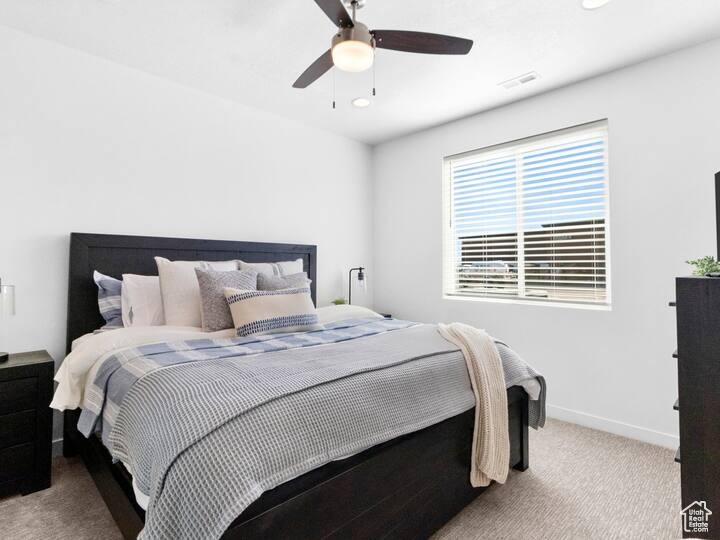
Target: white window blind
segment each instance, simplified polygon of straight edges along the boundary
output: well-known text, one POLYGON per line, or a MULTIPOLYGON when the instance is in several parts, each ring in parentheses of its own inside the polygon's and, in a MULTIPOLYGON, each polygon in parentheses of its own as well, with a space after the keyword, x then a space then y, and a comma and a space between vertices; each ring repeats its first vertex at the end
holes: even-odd
POLYGON ((444 167, 444 199, 443 286, 446 297, 506 298, 558 303, 585 303, 605 305, 610 304, 608 201, 608 146, 607 121, 602 121, 445 158, 444 167))

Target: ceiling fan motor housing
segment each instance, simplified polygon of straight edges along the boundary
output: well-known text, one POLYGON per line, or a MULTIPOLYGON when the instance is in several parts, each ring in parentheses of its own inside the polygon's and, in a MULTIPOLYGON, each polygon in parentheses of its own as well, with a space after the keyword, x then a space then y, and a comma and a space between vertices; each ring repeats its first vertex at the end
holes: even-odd
POLYGON ((332 37, 332 46, 333 48, 339 43, 346 41, 358 41, 366 43, 374 48, 375 46, 374 39, 367 26, 355 20, 354 26, 347 28, 340 28, 338 32, 332 37))

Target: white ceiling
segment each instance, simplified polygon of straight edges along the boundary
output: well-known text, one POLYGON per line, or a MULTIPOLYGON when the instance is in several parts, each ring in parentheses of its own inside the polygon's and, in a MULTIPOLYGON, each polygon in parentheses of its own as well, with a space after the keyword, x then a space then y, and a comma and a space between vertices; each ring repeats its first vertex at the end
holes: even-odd
POLYGON ((376 65, 377 96, 369 109, 354 109, 349 100, 370 93, 372 72, 358 74, 336 73, 337 110, 331 108, 333 77, 331 71, 306 90, 291 89, 292 82, 314 59, 327 49, 335 28, 312 0, 0 0, 1 24, 167 78, 198 89, 373 144, 406 133, 474 113, 670 51, 720 36, 720 0, 615 0, 598 11, 583 11, 578 0, 369 0, 357 18, 373 28, 415 30, 451 34, 476 40, 469 56, 441 57, 378 50, 376 65), (532 70, 539 72, 541 79, 511 90, 500 88, 498 83, 532 70))

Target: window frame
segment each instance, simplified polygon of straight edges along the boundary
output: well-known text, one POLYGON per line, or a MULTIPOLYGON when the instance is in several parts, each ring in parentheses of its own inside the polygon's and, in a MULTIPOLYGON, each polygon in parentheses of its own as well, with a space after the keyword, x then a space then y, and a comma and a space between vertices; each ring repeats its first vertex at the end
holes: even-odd
MULTIPOLYGON (((597 120, 546 132, 445 156, 442 163, 442 220, 441 287, 442 298, 446 300, 472 301, 543 306, 606 311, 612 310, 611 243, 610 209, 610 150, 609 123, 607 118, 597 120), (579 132, 590 131, 594 129, 604 130, 606 145, 604 167, 604 230, 605 252, 605 300, 601 302, 591 301, 536 298, 525 296, 511 296, 449 293, 447 284, 451 281, 456 281, 457 273, 456 257, 450 255, 456 248, 456 236, 452 226, 453 210, 453 202, 452 169, 453 163, 482 154, 486 154, 486 159, 491 159, 492 152, 496 152, 500 155, 510 147, 515 154, 531 151, 532 146, 544 142, 548 144, 561 144, 564 137, 570 139, 579 132)), ((518 262, 518 289, 522 288, 519 280, 524 279, 524 267, 520 270, 521 262, 524 257, 523 234, 518 234, 517 258, 518 262)), ((516 184, 516 194, 521 185, 516 184)))

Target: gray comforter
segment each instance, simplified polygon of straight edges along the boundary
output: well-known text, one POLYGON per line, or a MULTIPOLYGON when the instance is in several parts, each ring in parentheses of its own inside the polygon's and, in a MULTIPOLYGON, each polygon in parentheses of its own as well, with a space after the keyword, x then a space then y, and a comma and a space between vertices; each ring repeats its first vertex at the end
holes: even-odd
MULTIPOLYGON (((147 351, 139 355, 124 355, 147 367, 139 377, 129 377, 123 361, 103 374, 106 405, 111 395, 123 395, 105 423, 91 422, 99 416, 84 412, 87 427, 101 430, 112 455, 128 465, 138 488, 150 497, 142 538, 219 538, 232 521, 265 491, 328 462, 441 421, 475 406, 465 363, 460 350, 440 336, 435 326, 392 321, 358 320, 339 324, 316 335, 324 344, 308 348, 306 338, 283 336, 258 340, 258 349, 246 340, 242 346, 263 354, 228 354, 225 349, 239 346, 232 341, 210 347, 205 339, 155 349, 176 355, 176 362, 164 364, 147 351), (283 348, 267 348, 267 341, 285 339, 283 348)), ((504 345, 498 343, 508 387, 539 376, 504 345)), ((531 418, 536 426, 544 422, 544 393, 531 409, 531 418)))

